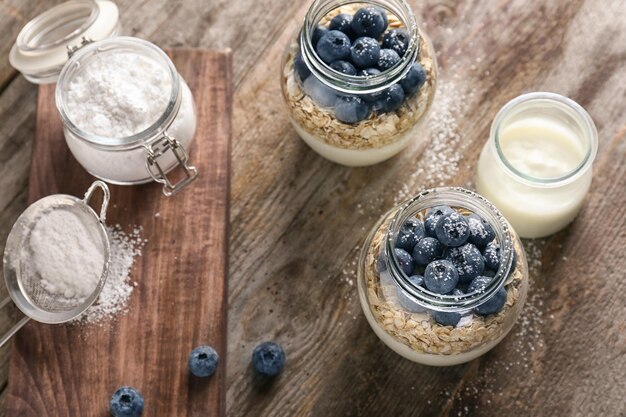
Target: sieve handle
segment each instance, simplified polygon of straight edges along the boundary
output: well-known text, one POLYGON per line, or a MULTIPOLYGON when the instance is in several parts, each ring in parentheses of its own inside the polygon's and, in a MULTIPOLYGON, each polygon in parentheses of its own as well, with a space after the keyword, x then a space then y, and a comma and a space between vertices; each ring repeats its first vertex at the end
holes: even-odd
POLYGON ((89 188, 86 192, 84 197, 83 202, 88 205, 92 195, 97 188, 102 189, 103 193, 103 200, 102 205, 100 211, 99 219, 101 223, 105 223, 107 209, 110 197, 110 193, 107 184, 102 181, 98 180, 93 182, 89 188))
POLYGON ((0 348, 4 346, 24 325, 30 321, 30 318, 27 316, 25 316, 18 322, 8 331, 0 338, 0 348))

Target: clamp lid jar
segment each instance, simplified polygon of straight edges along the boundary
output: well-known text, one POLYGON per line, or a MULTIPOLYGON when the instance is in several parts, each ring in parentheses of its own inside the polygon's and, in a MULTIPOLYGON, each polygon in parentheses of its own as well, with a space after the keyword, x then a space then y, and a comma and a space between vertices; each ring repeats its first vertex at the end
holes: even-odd
POLYGON ((38 83, 58 81, 56 88, 56 103, 63 125, 66 142, 77 161, 91 174, 100 179, 114 184, 129 185, 155 181, 164 185, 163 192, 167 197, 174 194, 197 178, 197 170, 189 164, 188 150, 194 138, 196 127, 196 113, 191 91, 166 53, 150 42, 135 37, 119 37, 119 14, 116 5, 107 0, 71 0, 45 12, 28 23, 21 31, 11 53, 13 65, 28 79, 38 83), (178 182, 173 182, 167 173, 179 166, 184 175, 178 182))

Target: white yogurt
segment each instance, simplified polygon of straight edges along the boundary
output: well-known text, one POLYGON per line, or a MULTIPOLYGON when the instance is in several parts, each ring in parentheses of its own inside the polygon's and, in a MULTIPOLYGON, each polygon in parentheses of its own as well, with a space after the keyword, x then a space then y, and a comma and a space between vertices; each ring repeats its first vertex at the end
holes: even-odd
POLYGON ((368 149, 345 149, 330 145, 312 135, 302 128, 292 120, 292 125, 299 135, 312 149, 323 157, 331 161, 345 166, 354 167, 369 166, 386 160, 396 155, 409 144, 413 130, 410 130, 397 140, 387 145, 380 147, 368 149))
POLYGON ((577 215, 590 186, 592 175, 591 165, 597 149, 597 137, 595 126, 586 112, 574 102, 564 97, 547 93, 532 93, 517 98, 505 106, 494 120, 490 140, 485 144, 479 160, 476 179, 477 191, 497 206, 521 237, 534 238, 550 235, 567 226, 577 215))

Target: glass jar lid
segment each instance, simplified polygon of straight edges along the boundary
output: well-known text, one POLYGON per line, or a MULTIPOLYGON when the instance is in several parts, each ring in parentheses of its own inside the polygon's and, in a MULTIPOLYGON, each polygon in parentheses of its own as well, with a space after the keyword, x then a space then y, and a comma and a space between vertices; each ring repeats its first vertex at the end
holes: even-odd
POLYGON ((20 32, 9 54, 9 60, 12 66, 23 74, 25 78, 34 83, 41 84, 55 82, 68 58, 75 50, 85 43, 104 39, 116 36, 120 32, 119 17, 119 8, 110 0, 71 0, 60 4, 44 12, 28 22, 20 32))

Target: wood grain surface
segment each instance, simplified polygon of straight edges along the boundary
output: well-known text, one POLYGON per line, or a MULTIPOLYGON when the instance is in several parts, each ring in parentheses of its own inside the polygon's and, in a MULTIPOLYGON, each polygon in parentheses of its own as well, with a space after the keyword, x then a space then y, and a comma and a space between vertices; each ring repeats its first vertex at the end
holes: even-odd
MULTIPOLYGON (((228 198, 231 107, 231 53, 194 49, 175 49, 171 54, 176 67, 192 89, 197 106, 198 117, 197 132, 190 159, 199 171, 199 179, 171 199, 164 197, 158 184, 130 187, 112 186, 107 223, 121 225, 127 230, 141 225, 142 235, 147 241, 132 271, 132 280, 138 283, 129 301, 128 314, 102 326, 86 325, 47 325, 31 322, 15 337, 9 375, 7 416, 67 416, 86 417, 107 415, 109 397, 119 386, 130 385, 140 389, 146 401, 145 415, 164 416, 223 416, 225 412, 227 256, 228 198), (189 374, 187 359, 192 347, 210 343, 219 353, 221 362, 217 373, 210 379, 195 378, 189 374)), ((29 203, 54 192, 81 196, 93 180, 73 158, 64 141, 61 123, 54 102, 54 85, 45 85, 39 91, 35 138, 30 176, 29 203)))
MULTIPOLYGON (((146 38, 162 46, 232 47, 234 86, 228 341, 227 408, 228 416, 515 416, 626 416, 626 321, 625 283, 626 127, 626 10, 623 0, 549 0, 535 3, 522 0, 410 0, 411 6, 433 41, 440 66, 440 84, 429 122, 424 125, 425 144, 417 142, 398 157, 371 168, 349 169, 324 161, 300 141, 291 127, 280 95, 279 64, 284 45, 300 24, 310 2, 285 0, 183 1, 161 0, 118 0, 126 33, 146 38), (385 347, 373 334, 360 310, 353 275, 360 245, 373 222, 399 199, 436 184, 471 186, 478 156, 498 108, 522 92, 550 90, 571 97, 587 109, 598 126, 600 143, 592 189, 578 218, 569 228, 549 238, 525 242, 531 262, 532 284, 524 314, 509 336, 492 353, 465 365, 437 370, 408 362, 385 347), (286 347, 288 365, 284 374, 270 385, 255 378, 250 367, 251 350, 260 340, 275 339, 286 347), (456 161, 446 174, 434 175, 433 162, 440 153, 456 161)), ((31 145, 34 131, 36 89, 0 61, 0 243, 13 222, 25 207, 31 145)), ((4 0, 0 5, 3 58, 24 22, 57 1, 4 0)), ((0 352, 0 381, 6 381, 7 352, 0 352)), ((10 324, 9 312, 2 312, 0 328, 10 324)))

